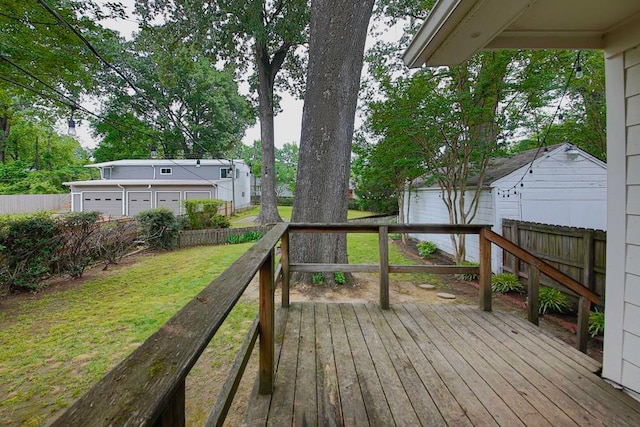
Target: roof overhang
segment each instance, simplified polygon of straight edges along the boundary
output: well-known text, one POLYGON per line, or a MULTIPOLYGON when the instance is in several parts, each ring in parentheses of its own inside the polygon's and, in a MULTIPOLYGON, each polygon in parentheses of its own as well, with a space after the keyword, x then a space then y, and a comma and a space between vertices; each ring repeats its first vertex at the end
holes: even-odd
POLYGON ((627 0, 439 0, 403 55, 404 63, 411 67, 418 67, 424 64, 432 66, 461 64, 479 50, 490 49, 616 49, 618 44, 623 50, 626 36, 631 32, 640 32, 640 2, 627 0))

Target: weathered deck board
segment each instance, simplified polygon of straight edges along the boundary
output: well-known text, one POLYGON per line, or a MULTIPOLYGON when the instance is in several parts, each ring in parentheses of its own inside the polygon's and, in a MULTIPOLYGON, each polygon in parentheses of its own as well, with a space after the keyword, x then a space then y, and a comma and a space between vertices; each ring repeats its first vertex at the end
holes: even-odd
POLYGON ((253 396, 245 423, 251 425, 403 426, 408 425, 493 426, 497 425, 566 426, 631 426, 640 424, 640 403, 607 384, 592 372, 600 366, 559 341, 511 314, 483 312, 474 307, 451 305, 392 305, 390 310, 381 310, 376 304, 331 304, 295 303, 289 309, 272 400, 265 404, 266 396, 253 396))

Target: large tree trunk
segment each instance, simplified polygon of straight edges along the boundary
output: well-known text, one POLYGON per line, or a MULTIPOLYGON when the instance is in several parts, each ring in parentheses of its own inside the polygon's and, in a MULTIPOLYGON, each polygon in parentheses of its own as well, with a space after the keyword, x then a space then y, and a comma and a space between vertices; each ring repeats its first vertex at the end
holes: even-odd
MULTIPOLYGON (((370 0, 355 2, 348 0, 311 0, 311 11, 308 70, 303 115, 298 174, 294 196, 293 221, 315 223, 346 222, 348 206, 348 187, 354 122, 367 29, 374 1, 370 0)), ((293 236, 291 255, 294 262, 329 263, 347 263, 346 240, 345 235, 298 234, 293 236)), ((332 283, 333 275, 326 275, 325 280, 332 283)))
POLYGON ((0 163, 5 164, 5 150, 6 152, 5 142, 9 135, 11 124, 11 119, 9 115, 0 116, 0 163))
POLYGON ((261 135, 261 205, 260 212, 256 221, 261 224, 270 224, 282 221, 277 210, 276 177, 275 171, 274 126, 274 109, 273 100, 275 77, 283 62, 288 47, 275 54, 272 61, 265 45, 257 44, 256 49, 256 60, 258 71, 258 104, 261 135))

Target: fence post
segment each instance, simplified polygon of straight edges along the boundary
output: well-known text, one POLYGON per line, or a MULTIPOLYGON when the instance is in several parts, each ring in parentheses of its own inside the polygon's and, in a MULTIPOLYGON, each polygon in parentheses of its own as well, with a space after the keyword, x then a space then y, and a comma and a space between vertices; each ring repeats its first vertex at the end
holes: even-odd
POLYGON ((539 292, 540 272, 538 266, 529 263, 528 291, 528 302, 527 306, 528 310, 528 320, 536 325, 539 325, 539 292))
POLYGON ((479 305, 481 310, 486 311, 492 311, 491 278, 492 273, 491 268, 491 242, 486 237, 487 228, 481 228, 479 234, 479 259, 480 263, 479 270, 479 305))
POLYGON ((289 258, 289 231, 286 229, 281 238, 281 254, 282 276, 282 307, 289 307, 290 303, 289 293, 290 283, 289 258))
POLYGON ((185 381, 184 378, 173 393, 166 406, 154 424, 155 427, 181 427, 185 426, 185 381))
POLYGON ((260 333, 259 352, 259 394, 271 394, 273 390, 274 376, 274 296, 273 292, 274 266, 274 253, 273 248, 260 267, 259 276, 260 287, 259 292, 260 303, 259 312, 259 329, 260 333))
POLYGON ((590 290, 595 291, 595 273, 594 269, 595 263, 595 252, 594 235, 594 231, 590 229, 586 229, 584 235, 584 255, 583 278, 583 284, 589 288, 590 290))
POLYGON ((577 346, 576 346, 578 350, 584 353, 587 353, 588 335, 589 317, 591 309, 591 302, 586 298, 581 296, 579 299, 578 311, 577 346))
POLYGON ((379 259, 380 293, 380 303, 381 309, 385 310, 389 309, 389 270, 388 247, 388 226, 379 226, 379 259))

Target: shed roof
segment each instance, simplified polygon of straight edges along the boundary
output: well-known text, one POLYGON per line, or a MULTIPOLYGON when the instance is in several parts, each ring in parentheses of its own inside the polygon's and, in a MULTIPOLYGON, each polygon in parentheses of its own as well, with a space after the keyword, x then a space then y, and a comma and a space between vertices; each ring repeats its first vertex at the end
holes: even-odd
POLYGON ((202 186, 215 187, 218 185, 204 179, 200 180, 153 180, 131 179, 111 179, 109 180, 88 180, 82 181, 64 182, 63 185, 68 186, 119 186, 117 185, 126 186, 148 186, 152 187, 165 186, 202 186))
MULTIPOLYGON (((489 186, 496 181, 528 165, 537 160, 540 160, 546 152, 551 153, 551 152, 571 146, 569 143, 564 143, 547 146, 546 149, 533 149, 513 154, 507 157, 499 157, 491 159, 488 167, 485 171, 483 186, 489 186)), ((605 167, 604 163, 580 149, 576 147, 582 155, 597 163, 603 167, 605 167)), ((468 178, 467 185, 473 187, 478 185, 479 179, 478 175, 468 178)), ((414 183, 414 187, 424 187, 425 180, 419 178, 414 183)))
MULTIPOLYGON (((98 168, 118 166, 195 166, 196 159, 123 159, 125 160, 120 160, 91 164, 85 165, 85 167, 94 167, 98 168)), ((232 160, 222 159, 200 159, 200 164, 203 166, 227 166, 232 164, 232 160)), ((245 164, 244 160, 240 159, 233 160, 234 164, 240 163, 245 164)))

